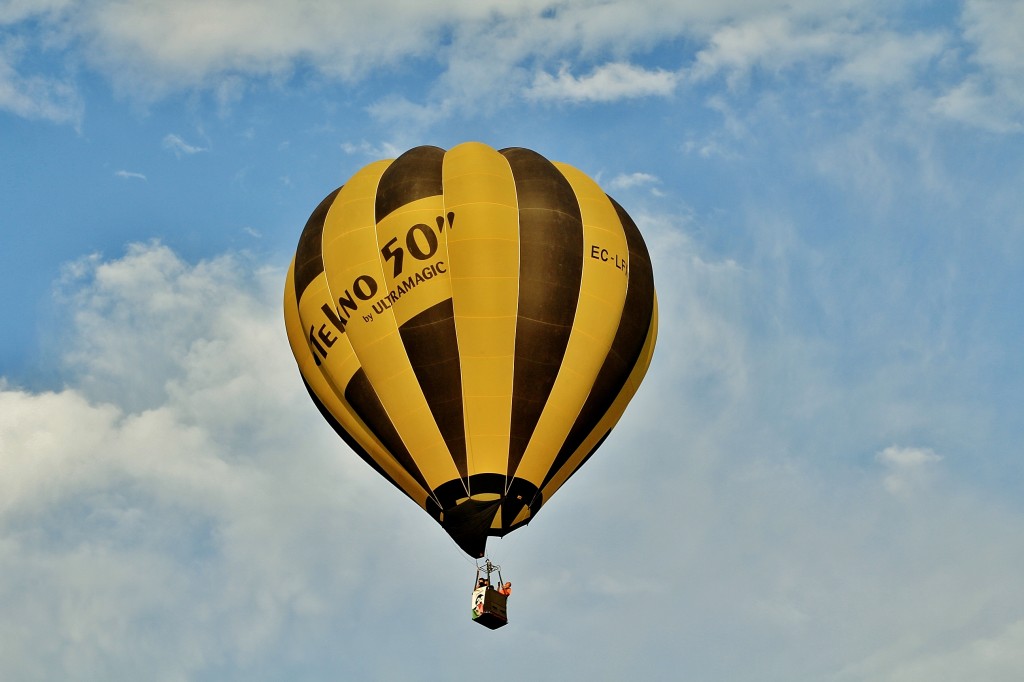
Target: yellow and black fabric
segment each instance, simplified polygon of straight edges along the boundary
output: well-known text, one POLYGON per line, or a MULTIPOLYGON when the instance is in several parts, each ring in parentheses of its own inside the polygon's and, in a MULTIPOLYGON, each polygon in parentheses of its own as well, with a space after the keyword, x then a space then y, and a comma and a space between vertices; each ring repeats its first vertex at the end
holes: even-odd
POLYGON ((438 521, 468 555, 482 557, 487 536, 502 536, 532 520, 545 502, 587 460, 617 422, 648 368, 656 339, 657 304, 649 254, 640 233, 625 211, 582 172, 523 148, 495 150, 481 143, 464 143, 447 151, 427 145, 365 167, 315 208, 302 233, 286 282, 284 304, 288 338, 310 396, 325 418, 355 452, 438 521))

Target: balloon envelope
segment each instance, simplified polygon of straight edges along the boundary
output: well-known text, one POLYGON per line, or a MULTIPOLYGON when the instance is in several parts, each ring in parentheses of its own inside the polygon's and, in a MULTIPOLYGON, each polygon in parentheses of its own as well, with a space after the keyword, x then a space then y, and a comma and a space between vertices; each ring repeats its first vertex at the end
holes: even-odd
POLYGON ((582 172, 523 148, 495 150, 481 143, 465 143, 448 150, 425 146, 367 166, 322 201, 307 221, 287 277, 284 304, 288 337, 309 394, 325 418, 356 453, 433 517, 471 557, 483 556, 487 536, 502 536, 532 520, 546 501, 595 451, 621 416, 650 364, 656 338, 657 306, 649 254, 637 228, 625 211, 582 172))

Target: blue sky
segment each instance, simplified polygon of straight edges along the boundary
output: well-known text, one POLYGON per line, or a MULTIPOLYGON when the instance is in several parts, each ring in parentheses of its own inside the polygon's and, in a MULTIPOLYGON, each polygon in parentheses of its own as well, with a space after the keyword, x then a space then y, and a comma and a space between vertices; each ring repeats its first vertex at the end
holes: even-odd
POLYGON ((0 4, 0 317, 0 678, 16 680, 468 679, 489 670, 494 678, 877 681, 1018 680, 1024 675, 1024 469, 1023 465, 1024 343, 1024 2, 991 0, 962 2, 582 1, 302 2, 27 0, 0 4), (652 250, 661 314, 659 344, 650 374, 627 414, 601 450, 531 525, 490 546, 515 586, 509 627, 493 633, 468 622, 471 564, 432 521, 346 450, 308 402, 287 346, 279 307, 285 270, 304 222, 319 200, 364 164, 424 143, 447 147, 469 140, 528 148, 585 170, 632 213, 652 250))

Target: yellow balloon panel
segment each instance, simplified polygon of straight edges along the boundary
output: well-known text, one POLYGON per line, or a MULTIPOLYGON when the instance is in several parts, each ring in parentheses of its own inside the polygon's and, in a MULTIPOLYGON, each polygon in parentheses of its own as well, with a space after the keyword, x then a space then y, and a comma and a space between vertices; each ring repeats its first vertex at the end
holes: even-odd
POLYGON ((518 272, 515 276, 503 277, 452 277, 453 300, 456 314, 459 319, 472 317, 476 318, 515 317, 519 283, 518 272))
MULTIPOLYGON (((500 278, 519 277, 519 260, 518 243, 514 240, 486 238, 462 239, 454 238, 448 244, 449 258, 452 264, 453 276, 462 279, 500 278)), ((495 220, 485 219, 490 226, 495 220)), ((516 310, 513 303, 511 311, 516 310)))
POLYGON ((458 334, 460 355, 464 357, 490 357, 501 356, 510 359, 514 357, 515 341, 515 328, 516 318, 512 316, 490 318, 486 317, 456 317, 456 329, 458 334))
POLYGON ((514 355, 510 352, 505 354, 486 356, 473 356, 464 353, 461 358, 463 377, 463 392, 468 405, 472 398, 494 396, 511 396, 511 389, 513 373, 512 362, 514 355))

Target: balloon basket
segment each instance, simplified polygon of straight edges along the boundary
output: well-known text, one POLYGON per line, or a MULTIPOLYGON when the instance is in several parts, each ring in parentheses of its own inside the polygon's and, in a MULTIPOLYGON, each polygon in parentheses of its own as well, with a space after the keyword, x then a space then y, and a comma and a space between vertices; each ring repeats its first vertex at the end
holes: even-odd
POLYGON ((480 602, 475 605, 472 615, 474 621, 492 630, 502 627, 508 623, 506 607, 507 607, 507 597, 490 587, 477 589, 474 596, 479 596, 480 602))

